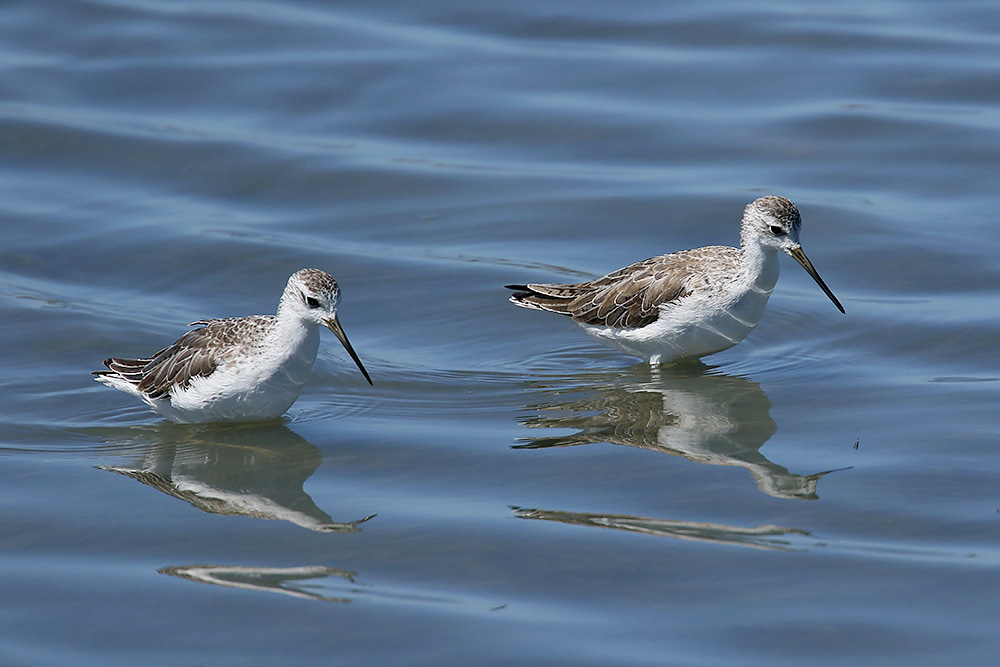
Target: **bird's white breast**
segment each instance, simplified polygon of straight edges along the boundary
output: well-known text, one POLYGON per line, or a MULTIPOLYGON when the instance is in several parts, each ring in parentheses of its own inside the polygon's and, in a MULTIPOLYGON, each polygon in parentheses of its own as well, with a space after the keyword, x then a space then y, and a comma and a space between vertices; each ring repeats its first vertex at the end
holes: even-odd
POLYGON ((654 363, 666 363, 705 356, 730 348, 744 339, 759 323, 778 278, 779 266, 776 255, 772 252, 751 256, 741 268, 741 273, 732 280, 720 282, 718 289, 708 289, 661 306, 660 317, 654 322, 642 328, 620 329, 604 326, 582 325, 586 332, 603 343, 632 355, 647 358, 654 363))
POLYGON ((284 337, 280 344, 263 344, 249 355, 226 359, 208 376, 193 378, 186 388, 178 388, 171 392, 169 406, 158 406, 158 411, 172 418, 187 422, 258 420, 276 419, 294 403, 310 373, 318 352, 319 334, 318 329, 302 327, 300 331, 277 330, 273 333, 284 337))

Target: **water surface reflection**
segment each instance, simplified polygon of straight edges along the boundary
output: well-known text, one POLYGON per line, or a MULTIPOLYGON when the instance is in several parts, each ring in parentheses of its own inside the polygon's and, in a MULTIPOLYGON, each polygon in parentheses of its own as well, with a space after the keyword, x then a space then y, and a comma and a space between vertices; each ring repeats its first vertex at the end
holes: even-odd
POLYGON ((355 572, 321 566, 289 567, 285 568, 211 565, 189 565, 160 568, 159 573, 177 577, 198 583, 265 592, 278 593, 304 599, 332 602, 346 603, 352 601, 350 596, 330 596, 311 589, 337 581, 334 576, 354 585, 355 572))
POLYGON ((749 528, 704 522, 686 521, 614 514, 582 513, 521 508, 514 507, 514 513, 519 518, 552 521, 569 524, 614 529, 656 536, 670 537, 687 540, 745 546, 766 549, 788 551, 802 551, 807 549, 807 545, 801 543, 801 536, 809 536, 810 532, 798 529, 767 524, 749 528))
POLYGON ((304 483, 322 463, 322 455, 319 449, 280 423, 244 425, 179 425, 163 423, 156 425, 117 430, 109 436, 105 431, 104 439, 122 449, 130 462, 96 467, 132 478, 208 513, 288 521, 309 530, 324 532, 354 532, 373 515, 346 522, 335 521, 317 505, 303 489, 304 483))
POLYGON ((641 365, 625 370, 581 378, 550 377, 530 380, 531 387, 542 399, 526 408, 533 414, 520 420, 528 428, 576 430, 572 434, 530 438, 524 444, 513 445, 517 449, 534 449, 608 443, 657 451, 705 464, 744 467, 752 476, 761 492, 774 497, 811 500, 818 498, 816 490, 818 479, 832 470, 801 476, 769 460, 759 450, 778 429, 770 414, 771 403, 759 384, 740 377, 704 374, 705 366, 674 369, 663 369, 641 365))

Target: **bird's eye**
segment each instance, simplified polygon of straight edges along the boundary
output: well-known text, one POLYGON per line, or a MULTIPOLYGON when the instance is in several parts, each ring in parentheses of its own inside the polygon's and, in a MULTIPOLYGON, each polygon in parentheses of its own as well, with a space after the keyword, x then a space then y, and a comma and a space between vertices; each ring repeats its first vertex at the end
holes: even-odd
POLYGON ((772 225, 768 228, 772 234, 776 236, 782 236, 786 234, 786 231, 781 227, 777 225, 772 225))
POLYGON ((315 297, 310 296, 305 298, 306 304, 311 308, 316 308, 320 307, 320 303, 315 297))

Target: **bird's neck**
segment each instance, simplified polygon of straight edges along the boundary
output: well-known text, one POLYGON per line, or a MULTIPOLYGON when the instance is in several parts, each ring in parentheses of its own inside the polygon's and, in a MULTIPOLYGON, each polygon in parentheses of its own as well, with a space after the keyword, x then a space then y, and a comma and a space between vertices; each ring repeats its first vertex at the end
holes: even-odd
POLYGON ((780 266, 777 249, 752 242, 741 245, 741 271, 744 275, 748 284, 752 284, 758 288, 767 292, 773 290, 779 275, 780 266))
POLYGON ((305 322, 300 318, 285 312, 279 307, 273 326, 269 332, 269 338, 275 339, 281 343, 272 349, 284 350, 289 355, 300 353, 305 353, 307 357, 315 358, 315 354, 318 347, 319 334, 317 326, 310 322, 305 322))

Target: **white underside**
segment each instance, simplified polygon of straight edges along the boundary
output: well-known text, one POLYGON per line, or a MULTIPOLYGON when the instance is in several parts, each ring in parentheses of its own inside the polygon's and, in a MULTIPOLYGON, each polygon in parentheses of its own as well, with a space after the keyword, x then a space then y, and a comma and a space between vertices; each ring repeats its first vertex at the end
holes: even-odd
POLYGON ((97 380, 142 400, 160 415, 180 423, 268 421, 277 419, 294 403, 310 373, 318 352, 319 332, 315 327, 303 328, 299 331, 284 331, 281 345, 262 345, 255 354, 222 363, 208 376, 193 378, 186 388, 173 388, 168 397, 153 399, 137 391, 134 385, 112 375, 97 376, 97 380))
POLYGON ((777 280, 779 267, 775 253, 762 253, 758 258, 760 264, 756 267, 747 267, 749 277, 744 281, 733 281, 726 289, 688 296, 676 303, 660 306, 660 316, 655 322, 640 328, 627 329, 581 324, 582 328, 597 341, 630 355, 646 359, 653 363, 673 363, 703 357, 728 349, 743 340, 759 323, 777 280))

